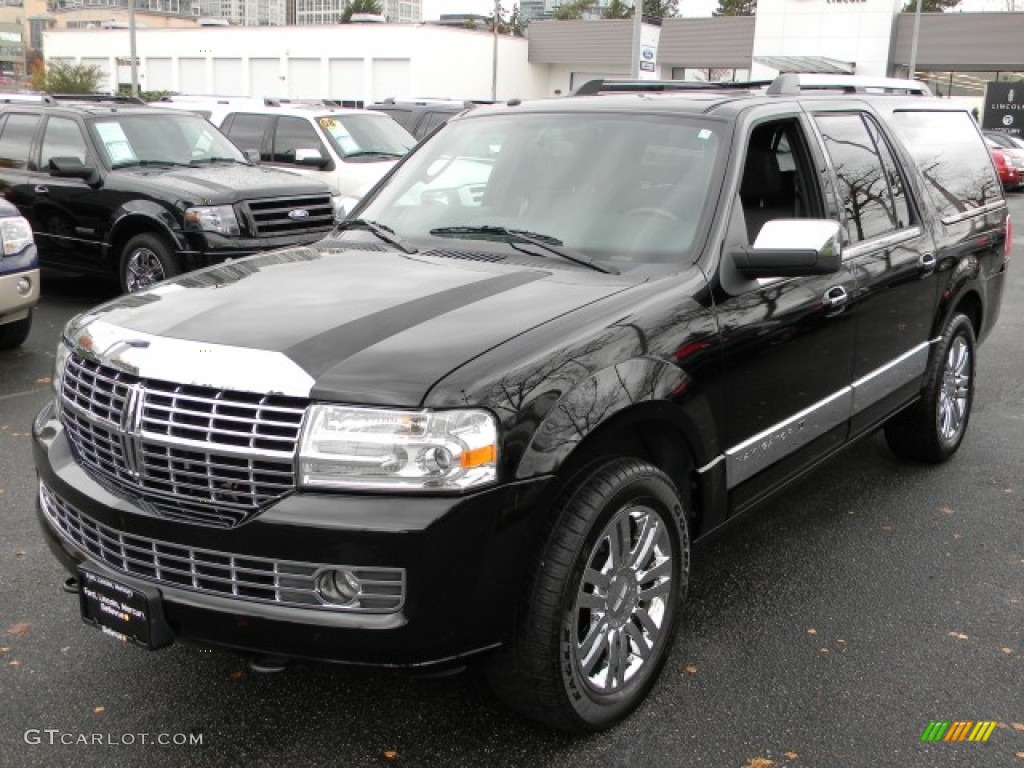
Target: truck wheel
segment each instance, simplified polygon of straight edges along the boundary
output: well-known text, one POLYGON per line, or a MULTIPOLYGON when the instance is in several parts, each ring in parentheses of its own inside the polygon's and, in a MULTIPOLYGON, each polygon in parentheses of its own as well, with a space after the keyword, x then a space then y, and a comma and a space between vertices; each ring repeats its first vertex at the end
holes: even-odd
POLYGON ((886 423, 884 430, 889 448, 900 457, 939 464, 948 459, 956 452, 966 432, 973 402, 975 375, 975 356, 976 342, 972 324, 967 316, 958 313, 948 323, 927 370, 921 399, 886 423))
POLYGON ((32 319, 32 314, 30 310, 29 315, 23 319, 2 325, 0 325, 0 350, 12 349, 21 345, 27 338, 31 329, 32 319))
POLYGON ((145 290, 164 280, 177 275, 181 272, 179 262, 164 239, 156 235, 147 233, 138 235, 129 240, 122 252, 119 273, 122 290, 127 293, 132 293, 145 290))
POLYGON ((570 732, 597 731, 614 725, 638 706, 653 685, 671 647, 689 573, 689 541, 682 502, 669 477, 653 466, 638 459, 616 459, 600 466, 562 495, 555 523, 537 561, 510 645, 494 658, 487 672, 497 695, 514 710, 534 720, 570 732))

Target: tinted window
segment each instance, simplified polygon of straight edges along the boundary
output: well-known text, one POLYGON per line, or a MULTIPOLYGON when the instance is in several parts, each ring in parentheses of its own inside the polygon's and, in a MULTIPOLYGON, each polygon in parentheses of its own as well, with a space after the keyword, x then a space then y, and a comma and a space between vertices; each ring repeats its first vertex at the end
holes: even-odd
POLYGON ((189 112, 161 115, 152 112, 136 113, 127 110, 89 121, 89 128, 95 139, 95 145, 113 168, 137 166, 143 164, 190 165, 222 161, 242 161, 242 155, 230 141, 205 119, 189 112))
POLYGON ((72 119, 60 117, 49 117, 44 132, 41 156, 41 169, 48 169, 50 159, 54 157, 75 157, 85 163, 87 152, 85 139, 78 124, 72 119))
MULTIPOLYGON (((236 146, 243 150, 252 150, 261 151, 264 133, 270 121, 270 116, 253 114, 236 113, 227 131, 227 135, 236 146)), ((262 159, 266 160, 270 158, 263 155, 262 159)))
POLYGON ((388 107, 389 108, 371 107, 371 109, 385 113, 404 128, 409 129, 414 119, 415 115, 411 110, 407 109, 388 107))
POLYGON ((955 215, 1001 199, 1001 189, 986 148, 971 117, 965 112, 940 112, 898 111, 893 114, 893 125, 911 153, 926 182, 927 188, 942 217, 955 215))
POLYGON ((423 138, 431 132, 438 126, 446 122, 456 112, 426 112, 416 129, 416 138, 423 138))
POLYGON ((895 217, 897 229, 911 225, 911 219, 908 199, 906 193, 905 183, 891 149, 878 127, 872 119, 865 117, 865 121, 882 161, 891 198, 893 202, 893 213, 895 217))
POLYGON ((297 149, 316 149, 325 155, 322 145, 311 123, 305 119, 292 117, 281 117, 278 121, 275 132, 273 144, 273 162, 294 163, 297 149))
POLYGON ((845 242, 858 242, 882 235, 900 226, 896 215, 887 177, 877 150, 864 122, 859 115, 820 115, 815 118, 823 137, 837 177, 840 206, 844 212, 845 242))
POLYGON ((31 141, 40 119, 38 115, 16 114, 10 114, 3 126, 0 136, 0 167, 17 168, 27 168, 31 141))

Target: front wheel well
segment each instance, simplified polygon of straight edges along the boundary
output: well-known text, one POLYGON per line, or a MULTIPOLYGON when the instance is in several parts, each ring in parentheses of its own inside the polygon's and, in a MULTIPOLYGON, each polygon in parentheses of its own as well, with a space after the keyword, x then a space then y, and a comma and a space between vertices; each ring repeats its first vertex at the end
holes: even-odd
POLYGON ((119 272, 122 253, 128 242, 134 237, 141 234, 151 234, 159 237, 167 241, 173 250, 177 250, 177 244, 174 238, 163 225, 153 219, 141 216, 135 216, 118 225, 112 234, 107 257, 108 266, 115 274, 119 272))

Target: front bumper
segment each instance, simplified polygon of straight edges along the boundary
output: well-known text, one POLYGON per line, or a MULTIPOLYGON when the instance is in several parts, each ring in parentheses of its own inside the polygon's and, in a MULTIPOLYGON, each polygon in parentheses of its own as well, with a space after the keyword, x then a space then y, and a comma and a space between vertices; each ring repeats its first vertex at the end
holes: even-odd
POLYGON ((506 638, 540 523, 537 511, 546 507, 550 478, 502 486, 464 497, 412 497, 294 493, 237 528, 213 528, 165 519, 146 512, 130 500, 107 491, 77 464, 49 405, 38 417, 33 431, 35 459, 41 485, 78 515, 77 527, 56 523, 37 501, 40 523, 52 551, 72 573, 83 562, 132 586, 155 584, 161 593, 163 614, 175 638, 250 652, 372 665, 415 666, 445 663, 495 647, 506 638), (298 607, 206 590, 138 574, 115 554, 84 545, 83 531, 102 531, 121 542, 156 542, 153 548, 228 553, 233 557, 404 571, 404 594, 400 609, 368 614, 324 606, 298 607))
POLYGON ((6 274, 0 274, 0 322, 20 319, 38 302, 39 296, 40 277, 38 268, 6 274), (18 287, 24 285, 23 281, 28 281, 28 290, 24 291, 18 287))

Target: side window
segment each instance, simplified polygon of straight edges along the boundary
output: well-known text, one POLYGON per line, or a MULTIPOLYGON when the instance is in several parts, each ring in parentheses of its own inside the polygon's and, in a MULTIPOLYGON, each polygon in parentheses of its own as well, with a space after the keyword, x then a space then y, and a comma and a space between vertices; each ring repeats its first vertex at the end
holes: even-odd
POLYGON ((87 146, 81 130, 77 123, 72 119, 60 117, 51 117, 47 120, 43 138, 41 156, 41 170, 48 170, 50 159, 54 157, 76 157, 85 163, 87 152, 87 146))
POLYGON ((970 115, 965 112, 896 111, 893 116, 892 124, 913 157, 924 179, 929 193, 942 218, 968 213, 973 209, 1002 199, 1001 187, 986 148, 970 115))
POLYGON ((426 112, 416 128, 416 138, 421 139, 433 131, 438 126, 446 122, 451 115, 450 113, 438 112, 426 112))
POLYGON ((280 117, 277 123, 274 137, 272 158, 274 162, 285 163, 295 163, 296 149, 316 149, 325 154, 324 149, 311 123, 305 119, 293 117, 280 117))
POLYGON ((740 196, 749 242, 753 245, 764 223, 775 219, 818 218, 822 216, 821 199, 804 135, 796 119, 759 124, 752 131, 748 142, 740 190, 740 196))
MULTIPOLYGON (((238 113, 234 115, 226 134, 231 141, 241 150, 255 150, 261 152, 264 134, 271 119, 271 116, 254 114, 238 113)), ((267 160, 269 157, 263 156, 262 159, 267 160)))
POLYGON ((40 119, 39 115, 19 114, 15 113, 9 115, 0 133, 0 167, 24 169, 28 164, 31 143, 40 119))
POLYGON ((838 180, 838 193, 844 213, 845 242, 856 243, 882 235, 899 227, 886 174, 874 143, 862 118, 856 114, 823 114, 815 117, 838 180))
POLYGON ((912 222, 909 203, 906 192, 905 181, 889 145, 876 123, 870 117, 865 120, 872 138, 882 160, 889 191, 893 201, 893 211, 896 218, 896 225, 900 228, 909 226, 912 222))

